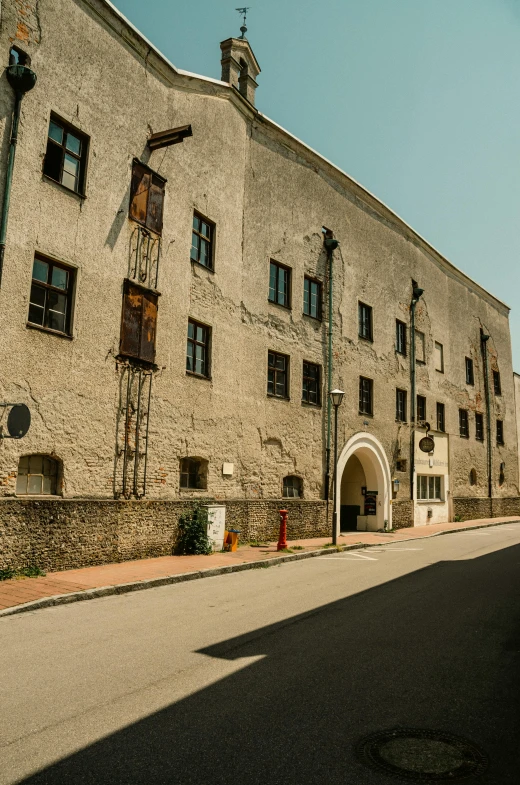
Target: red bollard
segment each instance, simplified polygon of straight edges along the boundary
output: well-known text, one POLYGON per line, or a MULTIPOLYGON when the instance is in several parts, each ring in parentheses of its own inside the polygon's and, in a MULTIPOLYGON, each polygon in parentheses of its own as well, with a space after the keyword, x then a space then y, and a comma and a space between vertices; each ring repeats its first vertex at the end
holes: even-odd
POLYGON ((279 510, 280 516, 280 521, 279 538, 277 546, 277 552, 287 548, 287 520, 288 510, 284 509, 279 510))

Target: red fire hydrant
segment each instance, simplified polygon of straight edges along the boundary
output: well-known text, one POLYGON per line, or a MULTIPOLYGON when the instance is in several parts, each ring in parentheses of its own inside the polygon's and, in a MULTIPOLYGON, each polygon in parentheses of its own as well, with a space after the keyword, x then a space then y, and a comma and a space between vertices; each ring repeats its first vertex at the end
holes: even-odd
POLYGON ((279 510, 280 516, 280 520, 279 539, 277 545, 277 552, 287 548, 287 520, 288 510, 284 509, 279 510))

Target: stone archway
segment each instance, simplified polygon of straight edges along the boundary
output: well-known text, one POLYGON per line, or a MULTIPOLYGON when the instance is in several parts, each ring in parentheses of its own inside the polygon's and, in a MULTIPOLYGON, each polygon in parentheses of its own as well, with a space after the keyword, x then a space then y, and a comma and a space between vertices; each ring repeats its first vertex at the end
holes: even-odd
POLYGON ((392 528, 391 489, 391 477, 389 464, 384 450, 378 439, 366 432, 359 432, 350 438, 342 450, 337 464, 338 490, 336 505, 339 535, 342 525, 342 506, 343 508, 343 527, 353 529, 376 531, 384 528, 386 520, 388 528, 392 528), (362 495, 362 488, 376 492, 375 503, 369 499, 365 510, 366 497, 362 495), (364 512, 375 508, 375 514, 365 516, 364 512), (359 515, 355 514, 359 507, 359 515))

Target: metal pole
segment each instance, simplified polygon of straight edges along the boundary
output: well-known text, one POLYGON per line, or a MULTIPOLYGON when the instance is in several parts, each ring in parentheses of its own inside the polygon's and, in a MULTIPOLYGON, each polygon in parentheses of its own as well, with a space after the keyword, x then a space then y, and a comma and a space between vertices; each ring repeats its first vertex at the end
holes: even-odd
POLYGON ((334 407, 334 463, 333 482, 333 518, 332 541, 333 545, 337 545, 337 445, 338 423, 338 407, 336 404, 334 407))
POLYGON ((415 297, 412 297, 411 308, 411 331, 410 342, 411 346, 410 355, 411 391, 411 410, 410 456, 410 498, 413 502, 414 496, 414 483, 415 461, 415 413, 416 395, 415 391, 416 387, 416 365, 415 356, 416 352, 415 335, 415 310, 416 302, 415 297))
POLYGON ((491 429, 491 408, 489 382, 488 358, 487 343, 490 335, 485 335, 481 327, 481 346, 483 357, 485 392, 486 405, 487 437, 487 463, 488 485, 488 497, 492 500, 492 452, 491 429))
POLYGON ((131 383, 131 368, 127 367, 127 390, 125 416, 124 437, 123 470, 122 479, 123 496, 127 497, 126 488, 128 453, 128 445, 130 421, 129 423, 130 415, 129 413, 130 409, 131 383))
MULTIPOLYGON (((333 308, 333 248, 328 248, 329 273, 328 332, 328 380, 327 393, 329 393, 332 389, 332 342, 333 308)), ((331 420, 331 403, 330 396, 327 394, 327 431, 326 454, 325 491, 325 498, 328 504, 329 497, 330 475, 330 462, 331 420)))
POLYGON ((151 398, 152 385, 153 377, 151 373, 149 375, 149 389, 148 393, 147 416, 146 424, 145 443, 144 473, 143 478, 143 498, 146 494, 147 465, 148 451, 149 427, 150 414, 151 398))
POLYGON ((8 158, 3 202, 0 226, 0 286, 2 281, 3 265, 5 252, 7 227, 13 172, 18 133, 21 104, 23 93, 16 91, 14 109, 8 158))
POLYGON ((135 427, 135 444, 134 463, 133 486, 133 490, 134 496, 139 497, 138 488, 138 477, 140 454, 139 452, 140 448, 140 437, 141 407, 142 377, 142 370, 139 368, 138 377, 138 392, 137 407, 135 427))

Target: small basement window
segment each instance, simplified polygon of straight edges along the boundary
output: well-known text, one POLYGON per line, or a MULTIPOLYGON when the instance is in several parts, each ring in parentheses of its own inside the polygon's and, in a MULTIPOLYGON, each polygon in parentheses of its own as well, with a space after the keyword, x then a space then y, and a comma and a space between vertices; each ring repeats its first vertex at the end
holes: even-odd
POLYGON ((303 495, 303 482, 301 478, 297 476, 286 476, 283 480, 283 498, 301 498, 303 495))
POLYGON ((207 490, 208 461, 200 458, 190 457, 181 458, 180 465, 180 489, 190 489, 207 490))
POLYGON ((59 464, 56 460, 44 455, 30 455, 21 457, 19 463, 16 485, 16 493, 19 495, 56 495, 57 491, 58 476, 59 464))
POLYGON ((43 174, 80 195, 84 194, 85 177, 88 149, 88 137, 69 124, 59 119, 55 115, 51 115, 49 127, 47 145, 43 168, 43 174))

